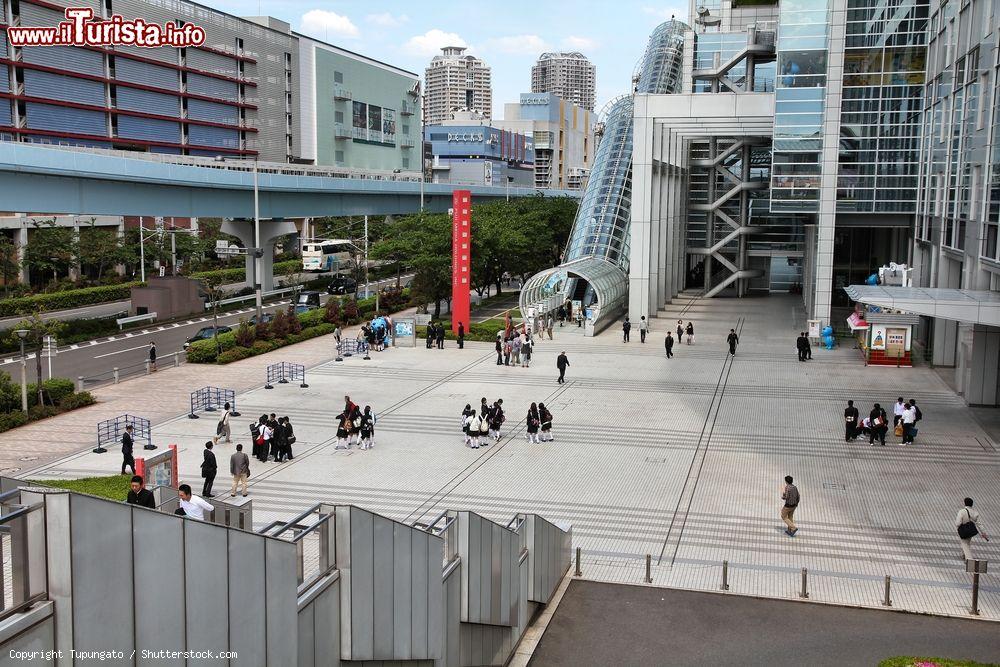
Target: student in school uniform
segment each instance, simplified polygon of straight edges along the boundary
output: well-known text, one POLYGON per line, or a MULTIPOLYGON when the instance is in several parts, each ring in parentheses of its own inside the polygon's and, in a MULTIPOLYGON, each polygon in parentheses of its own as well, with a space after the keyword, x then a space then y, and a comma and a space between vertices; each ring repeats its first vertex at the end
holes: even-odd
POLYGON ((462 429, 464 436, 464 445, 471 448, 478 448, 478 414, 468 403, 462 413, 462 429))
POLYGON ((364 451, 372 448, 371 440, 373 432, 374 422, 374 417, 369 406, 365 406, 364 411, 360 418, 360 425, 359 430, 361 442, 360 448, 364 451))
POLYGON ((478 436, 475 448, 489 444, 491 411, 487 409, 478 414, 478 436))
POLYGON ((337 439, 337 444, 334 448, 338 450, 345 449, 350 449, 350 418, 346 409, 336 417, 338 426, 336 435, 337 439))
POLYGON ((538 403, 538 410, 540 422, 541 434, 540 438, 541 442, 550 442, 554 439, 551 433, 552 423, 552 413, 547 409, 543 403, 538 403))
POLYGON ((526 426, 528 442, 536 444, 539 442, 538 435, 540 427, 540 422, 538 408, 536 404, 532 403, 529 408, 526 419, 526 426))
POLYGON ((497 399, 492 408, 490 413, 489 428, 489 434, 497 443, 501 438, 501 428, 505 420, 505 415, 502 407, 503 399, 497 399))

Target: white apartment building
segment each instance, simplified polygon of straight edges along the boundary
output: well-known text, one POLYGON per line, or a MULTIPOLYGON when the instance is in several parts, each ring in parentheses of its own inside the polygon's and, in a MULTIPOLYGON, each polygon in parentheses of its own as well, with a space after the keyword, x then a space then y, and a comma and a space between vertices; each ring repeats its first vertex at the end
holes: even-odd
POLYGON ((495 127, 519 133, 533 138, 535 153, 535 188, 581 189, 585 186, 593 160, 595 146, 594 125, 595 119, 591 112, 552 93, 522 93, 518 103, 509 103, 504 105, 504 119, 491 123, 495 127))
POLYGON ((442 48, 442 54, 434 57, 425 71, 424 124, 429 125, 439 124, 452 118, 451 114, 458 109, 481 113, 486 120, 491 119, 492 99, 491 68, 486 62, 471 55, 465 55, 466 48, 450 46, 442 48))
POLYGON ((596 67, 586 56, 578 52, 555 52, 551 53, 543 53, 532 68, 532 93, 554 93, 564 100, 573 103, 592 113, 595 107, 596 67))

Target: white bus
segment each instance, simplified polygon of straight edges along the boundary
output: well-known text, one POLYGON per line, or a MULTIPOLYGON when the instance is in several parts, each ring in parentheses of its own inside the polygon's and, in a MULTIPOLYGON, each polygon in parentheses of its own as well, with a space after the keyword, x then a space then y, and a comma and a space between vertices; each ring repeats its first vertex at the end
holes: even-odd
POLYGON ((309 240, 304 242, 302 248, 302 255, 303 269, 307 271, 320 272, 331 271, 335 273, 349 269, 353 266, 352 255, 353 246, 350 241, 342 239, 334 239, 330 240, 309 240))

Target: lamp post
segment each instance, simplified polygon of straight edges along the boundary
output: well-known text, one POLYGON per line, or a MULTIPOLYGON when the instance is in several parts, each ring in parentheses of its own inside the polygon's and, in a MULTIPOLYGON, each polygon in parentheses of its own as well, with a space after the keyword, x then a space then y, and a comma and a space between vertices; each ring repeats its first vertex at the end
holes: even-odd
POLYGON ((30 332, 28 330, 18 329, 15 332, 19 339, 21 358, 21 393, 22 411, 27 412, 28 408, 26 366, 25 340, 30 332))

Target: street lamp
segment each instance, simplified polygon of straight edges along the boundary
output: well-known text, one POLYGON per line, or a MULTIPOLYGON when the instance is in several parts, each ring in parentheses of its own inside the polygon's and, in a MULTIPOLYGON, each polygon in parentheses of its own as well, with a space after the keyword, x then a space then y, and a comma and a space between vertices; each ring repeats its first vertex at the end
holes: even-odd
MULTIPOLYGON (((260 237, 259 198, 258 167, 258 161, 255 156, 252 160, 254 216, 254 246, 253 250, 254 256, 253 262, 254 270, 254 282, 257 322, 262 321, 262 292, 260 278, 261 269, 260 260, 262 253, 260 237)), ((234 161, 247 161, 251 158, 233 158, 225 156, 216 156, 215 160, 219 162, 234 161)))
POLYGON ((30 332, 29 330, 19 329, 14 331, 19 339, 20 344, 21 362, 21 393, 22 409, 26 414, 28 409, 26 363, 25 340, 30 332))

